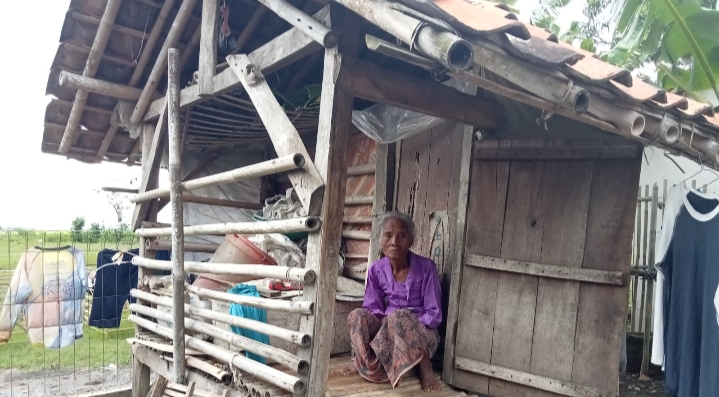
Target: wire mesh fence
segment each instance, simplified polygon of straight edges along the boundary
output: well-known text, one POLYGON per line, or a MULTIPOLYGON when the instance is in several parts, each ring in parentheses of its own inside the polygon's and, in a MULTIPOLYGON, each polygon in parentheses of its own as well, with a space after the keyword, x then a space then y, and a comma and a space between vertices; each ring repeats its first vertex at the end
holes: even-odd
MULTIPOLYGON (((131 351, 126 339, 134 336, 134 327, 127 319, 129 312, 128 297, 107 285, 110 278, 105 277, 102 299, 92 299, 97 287, 99 254, 104 253, 103 259, 115 251, 125 251, 138 247, 138 238, 127 229, 108 230, 69 231, 0 230, 0 298, 4 302, 0 319, 0 397, 21 396, 63 396, 107 389, 130 384, 131 351), (91 313, 104 321, 95 321, 94 326, 90 324, 91 313), (93 312, 93 305, 102 307, 93 312)), ((118 276, 113 280, 116 284, 130 281, 118 276)))

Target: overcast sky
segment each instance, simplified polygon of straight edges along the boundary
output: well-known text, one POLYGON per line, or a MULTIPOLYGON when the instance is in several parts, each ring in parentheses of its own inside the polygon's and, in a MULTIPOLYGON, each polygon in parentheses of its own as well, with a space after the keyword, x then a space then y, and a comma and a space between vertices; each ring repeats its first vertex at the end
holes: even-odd
MULTIPOLYGON (((56 52, 64 16, 68 9, 69 0, 38 0, 31 2, 4 1, 5 10, 0 14, 0 39, 3 57, 0 67, 3 94, 0 98, 0 119, 3 123, 0 135, 0 184, 2 191, 0 198, 0 228, 30 228, 50 230, 67 230, 73 218, 83 216, 88 224, 98 222, 110 227, 116 224, 115 213, 103 195, 96 192, 98 188, 109 185, 128 186, 130 179, 140 177, 140 168, 114 164, 90 165, 67 159, 61 156, 41 153, 44 112, 49 99, 44 94, 50 65, 56 52)), ((582 7, 586 0, 573 0, 559 15, 558 24, 563 28, 582 14, 582 7)), ((527 22, 538 0, 518 0, 514 6, 521 10, 520 19, 527 22)))
POLYGON ((115 213, 103 196, 93 191, 114 176, 129 183, 130 178, 139 176, 140 168, 113 164, 88 165, 59 156, 41 153, 44 112, 49 99, 44 95, 49 70, 58 45, 63 20, 69 6, 69 0, 37 0, 33 2, 4 2, 4 11, 0 15, 0 37, 3 59, 0 63, 0 74, 3 78, 0 114, 3 125, 0 134, 0 183, 2 187, 0 198, 0 227, 7 228, 17 227, 53 230, 69 228, 73 218, 83 216, 89 222, 100 222, 112 227, 116 222, 115 213))

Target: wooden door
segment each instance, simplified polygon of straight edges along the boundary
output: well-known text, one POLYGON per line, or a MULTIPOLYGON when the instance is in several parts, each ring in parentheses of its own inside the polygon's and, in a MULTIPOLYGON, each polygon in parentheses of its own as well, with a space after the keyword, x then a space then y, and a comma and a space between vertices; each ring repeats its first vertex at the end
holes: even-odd
POLYGON ((469 190, 464 263, 453 270, 459 272, 459 289, 456 318, 449 318, 449 324, 456 326, 453 354, 453 370, 445 373, 446 380, 457 387, 498 397, 547 396, 613 396, 617 394, 622 329, 627 299, 627 285, 634 214, 641 161, 641 147, 626 140, 590 141, 481 141, 474 153, 469 190))

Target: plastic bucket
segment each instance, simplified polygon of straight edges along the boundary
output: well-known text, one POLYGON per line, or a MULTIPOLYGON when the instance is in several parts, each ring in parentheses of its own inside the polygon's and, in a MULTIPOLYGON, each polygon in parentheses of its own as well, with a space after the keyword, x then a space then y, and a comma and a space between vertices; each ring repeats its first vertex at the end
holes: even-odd
MULTIPOLYGON (((258 248, 244 236, 237 234, 226 235, 224 240, 210 259, 209 262, 214 263, 237 264, 239 266, 246 264, 277 265, 276 261, 263 251, 258 248)), ((236 284, 261 278, 256 276, 234 275, 219 275, 204 273, 199 273, 198 276, 209 279, 226 283, 232 286, 236 284)))

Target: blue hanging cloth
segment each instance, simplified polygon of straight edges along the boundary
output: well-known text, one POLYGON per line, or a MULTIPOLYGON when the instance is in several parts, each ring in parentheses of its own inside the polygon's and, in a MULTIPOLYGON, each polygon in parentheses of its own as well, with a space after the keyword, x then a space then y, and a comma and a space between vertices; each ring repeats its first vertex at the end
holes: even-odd
MULTIPOLYGON (((266 311, 263 309, 232 303, 228 312, 232 315, 266 323, 266 311)), ((267 335, 254 331, 234 326, 231 327, 232 332, 237 334, 257 341, 265 344, 269 344, 269 338, 267 335)), ((228 293, 239 295, 251 296, 256 297, 261 297, 255 286, 244 284, 239 284, 229 290, 228 293)), ((245 353, 246 357, 264 364, 266 363, 265 358, 256 354, 246 351, 245 353)))

